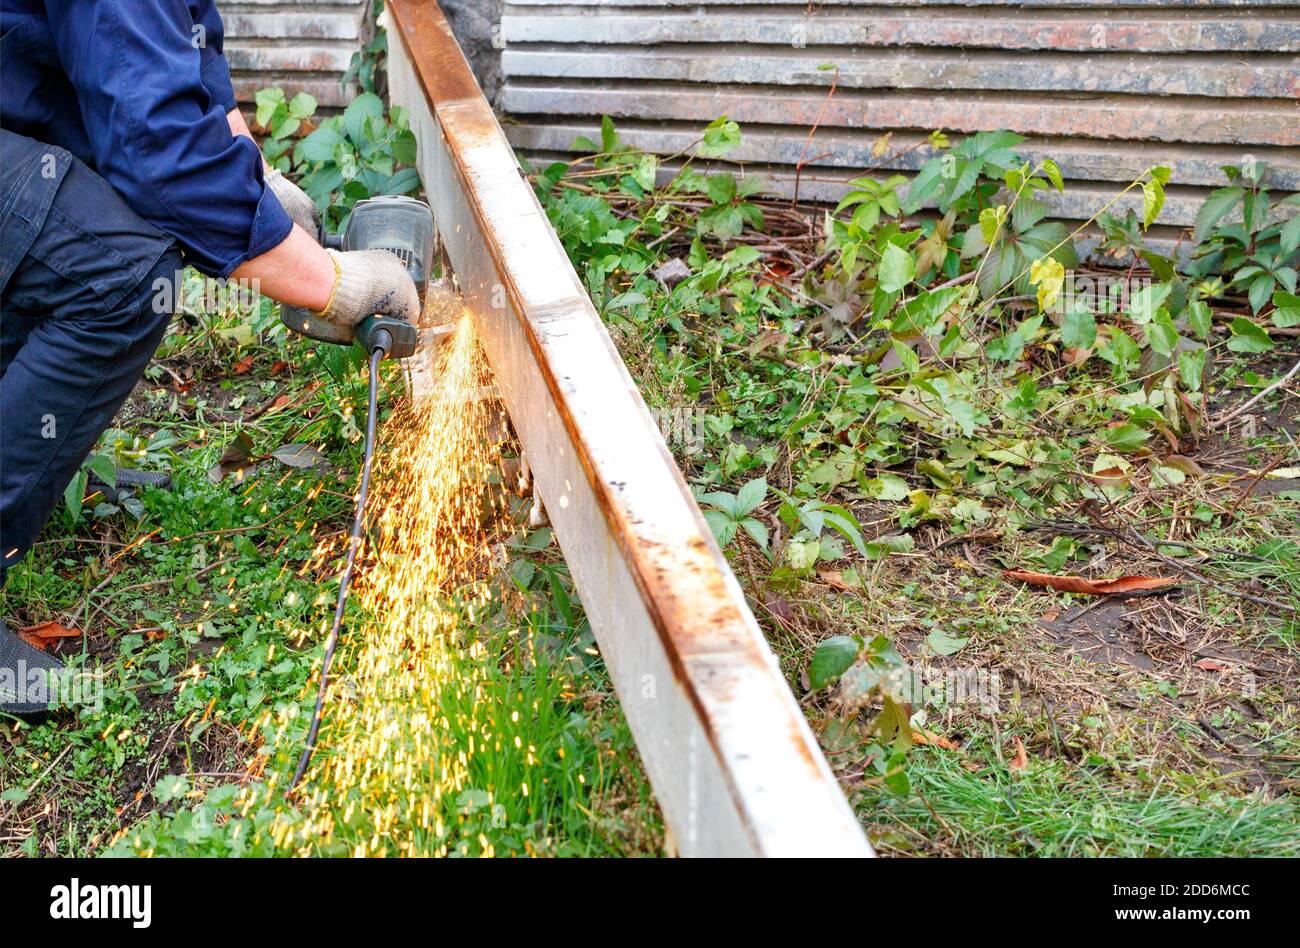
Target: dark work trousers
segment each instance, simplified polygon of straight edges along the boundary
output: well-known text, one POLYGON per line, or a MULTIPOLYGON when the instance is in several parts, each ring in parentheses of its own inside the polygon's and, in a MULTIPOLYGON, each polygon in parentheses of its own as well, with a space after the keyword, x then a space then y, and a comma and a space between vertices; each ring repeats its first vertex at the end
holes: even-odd
POLYGON ((103 179, 66 151, 7 131, 0 131, 0 520, 0 577, 27 552, 77 471, 136 384, 161 341, 174 310, 181 260, 173 240, 139 217, 103 179))

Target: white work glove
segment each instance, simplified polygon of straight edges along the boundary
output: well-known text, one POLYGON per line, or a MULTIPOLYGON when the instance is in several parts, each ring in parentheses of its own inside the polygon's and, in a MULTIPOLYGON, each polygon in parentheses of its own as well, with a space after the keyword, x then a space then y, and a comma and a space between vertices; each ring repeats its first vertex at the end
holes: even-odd
POLYGON ((328 250, 337 270, 333 294, 326 308, 319 314, 321 319, 338 327, 349 329, 370 315, 379 314, 416 322, 420 311, 420 301, 416 287, 401 260, 394 254, 386 250, 341 251, 328 250))
POLYGON ((264 183, 271 191, 293 222, 303 228, 314 239, 319 240, 319 216, 313 201, 304 191, 277 170, 271 169, 264 172, 264 183))

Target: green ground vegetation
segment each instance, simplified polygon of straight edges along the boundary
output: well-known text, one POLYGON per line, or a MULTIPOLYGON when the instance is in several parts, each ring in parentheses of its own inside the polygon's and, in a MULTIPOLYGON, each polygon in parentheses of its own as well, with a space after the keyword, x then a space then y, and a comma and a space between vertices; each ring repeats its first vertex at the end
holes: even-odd
POLYGON ((1293 854, 1300 851, 1296 661, 1300 588, 1298 407, 1300 198, 1275 192, 1263 163, 1228 168, 1179 249, 1158 226, 1170 170, 1156 165, 1114 195, 1084 227, 1053 219, 1051 198, 1068 186, 1055 162, 1022 160, 1020 135, 991 130, 953 142, 935 132, 915 179, 864 172, 834 209, 774 197, 772 183, 731 160, 742 131, 722 117, 681 154, 659 158, 627 145, 608 119, 599 140, 579 139, 574 160, 529 166, 537 193, 662 428, 868 831, 885 852, 960 854, 1293 854), (1069 582, 1148 576, 1165 586, 1096 598, 1069 582), (1059 577, 1027 585, 1009 569, 1059 577))

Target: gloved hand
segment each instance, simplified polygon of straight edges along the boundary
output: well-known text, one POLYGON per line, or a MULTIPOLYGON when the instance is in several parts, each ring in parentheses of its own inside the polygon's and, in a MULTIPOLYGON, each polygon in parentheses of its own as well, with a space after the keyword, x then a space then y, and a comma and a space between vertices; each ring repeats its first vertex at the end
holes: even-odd
POLYGON ((304 191, 277 170, 271 169, 264 172, 264 183, 273 193, 293 222, 303 228, 314 239, 319 239, 319 216, 313 201, 304 191))
POLYGON ((328 250, 335 264, 337 275, 333 293, 327 306, 320 314, 320 318, 337 327, 349 329, 370 315, 379 314, 415 322, 420 313, 420 299, 415 285, 402 262, 396 255, 386 250, 340 251, 328 250))

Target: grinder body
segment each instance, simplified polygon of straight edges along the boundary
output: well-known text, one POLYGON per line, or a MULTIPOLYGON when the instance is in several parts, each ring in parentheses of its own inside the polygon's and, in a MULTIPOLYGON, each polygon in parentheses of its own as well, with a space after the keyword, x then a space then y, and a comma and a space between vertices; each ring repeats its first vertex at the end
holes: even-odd
MULTIPOLYGON (((346 251, 380 249, 392 252, 402 260, 423 302, 433 259, 435 236, 432 210, 425 202, 405 196, 384 195, 359 201, 355 206, 341 235, 318 234, 324 247, 346 251)), ((404 358, 413 354, 418 344, 418 329, 412 322, 376 314, 367 317, 351 329, 328 322, 305 308, 281 305, 281 322, 295 332, 317 340, 343 345, 354 343, 371 353, 377 346, 385 351, 385 358, 404 358)))

